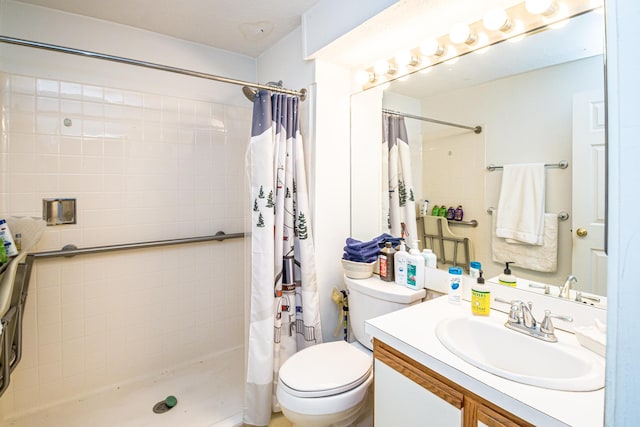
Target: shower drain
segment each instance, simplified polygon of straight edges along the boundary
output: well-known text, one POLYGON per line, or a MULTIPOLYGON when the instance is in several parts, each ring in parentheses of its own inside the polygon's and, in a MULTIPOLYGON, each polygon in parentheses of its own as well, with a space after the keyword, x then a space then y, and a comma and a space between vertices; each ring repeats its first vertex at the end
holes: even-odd
POLYGON ((177 401, 176 397, 172 396, 169 396, 165 399, 155 404, 152 409, 154 413, 159 414, 165 413, 177 405, 177 401))

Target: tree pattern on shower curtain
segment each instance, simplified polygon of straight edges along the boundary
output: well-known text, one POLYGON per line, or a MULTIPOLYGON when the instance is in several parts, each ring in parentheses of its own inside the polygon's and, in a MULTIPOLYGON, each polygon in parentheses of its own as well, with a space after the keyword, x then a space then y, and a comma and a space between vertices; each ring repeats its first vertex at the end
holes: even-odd
POLYGON ((311 231, 309 205, 302 139, 299 131, 298 98, 262 90, 255 97, 249 159, 252 191, 251 298, 246 392, 244 422, 253 425, 268 425, 272 411, 281 410, 275 397, 279 368, 291 355, 304 348, 322 341, 313 239, 311 231))

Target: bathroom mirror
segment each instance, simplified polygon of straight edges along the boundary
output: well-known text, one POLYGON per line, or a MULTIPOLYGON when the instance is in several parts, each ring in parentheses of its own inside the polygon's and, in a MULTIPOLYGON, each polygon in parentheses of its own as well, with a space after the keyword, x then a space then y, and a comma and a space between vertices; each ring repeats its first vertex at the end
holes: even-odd
MULTIPOLYGON (((352 123, 356 123, 363 109, 370 109, 377 90, 381 100, 376 107, 471 126, 482 125, 482 133, 405 118, 412 154, 413 179, 417 206, 425 198, 430 200, 430 205, 463 206, 465 220, 477 220, 477 227, 451 224, 452 233, 472 239, 473 258, 482 262, 487 279, 499 275, 504 266, 491 260, 491 216, 487 210, 498 205, 502 170, 487 171, 486 165, 539 162, 553 165, 565 160, 570 164, 566 169, 546 167, 546 213, 569 213, 569 220, 558 220, 558 256, 556 272, 538 272, 513 266, 514 274, 520 278, 519 286, 526 289, 531 281, 561 286, 570 273, 578 277, 577 290, 606 296, 606 256, 603 251, 587 250, 581 261, 573 219, 588 210, 596 218, 592 220, 604 229, 604 142, 593 157, 582 158, 573 151, 574 137, 583 140, 573 121, 581 102, 590 105, 587 115, 598 123, 604 140, 604 106, 603 15, 595 10, 570 19, 564 27, 539 31, 516 42, 503 42, 491 47, 483 54, 471 53, 452 61, 434 66, 426 73, 414 73, 406 79, 392 82, 383 92, 378 88, 352 96, 352 123), (587 193, 583 178, 577 178, 585 165, 594 162, 603 167, 596 172, 602 182, 587 193), (571 204, 586 197, 587 208, 576 208, 571 204), (572 185, 580 186, 579 197, 572 189, 572 185)), ((363 142, 352 139, 352 224, 372 224, 371 236, 376 235, 375 224, 380 224, 370 200, 363 204, 363 194, 378 194, 380 190, 375 180, 357 179, 368 175, 363 168, 371 168, 371 160, 362 161, 363 142)), ((371 146, 378 150, 379 130, 370 130, 371 146)))

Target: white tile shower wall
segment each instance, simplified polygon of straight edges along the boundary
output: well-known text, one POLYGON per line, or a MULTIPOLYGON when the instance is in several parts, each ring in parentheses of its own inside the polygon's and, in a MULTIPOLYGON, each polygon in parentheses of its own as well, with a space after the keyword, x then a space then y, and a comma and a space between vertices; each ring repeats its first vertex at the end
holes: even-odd
MULTIPOLYGON (((0 74, 1 139, 0 150, 0 213, 40 216, 42 197, 76 197, 78 224, 48 228, 36 250, 56 250, 69 243, 84 247, 215 234, 218 230, 240 233, 243 229, 244 157, 250 130, 250 109, 147 93, 142 93, 20 75, 0 74)), ((0 420, 140 377, 243 344, 243 301, 244 245, 241 240, 225 241, 36 261, 25 314, 24 357, 12 377, 11 387, 0 401, 0 420)))

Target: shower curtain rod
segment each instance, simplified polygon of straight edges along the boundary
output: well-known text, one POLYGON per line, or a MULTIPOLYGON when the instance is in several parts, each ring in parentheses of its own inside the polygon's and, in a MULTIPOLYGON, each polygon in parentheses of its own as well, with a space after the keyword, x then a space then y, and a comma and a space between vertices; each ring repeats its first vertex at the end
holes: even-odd
POLYGON ((133 59, 72 48, 40 42, 33 41, 0 35, 0 42, 10 44, 35 48, 93 58, 143 67, 158 70, 211 80, 259 89, 264 89, 280 93, 299 96, 302 101, 305 100, 307 90, 303 88, 299 91, 274 86, 248 82, 236 79, 219 76, 196 71, 133 59))
POLYGON ((420 120, 438 124, 455 127, 471 130, 478 134, 482 132, 482 126, 468 126, 450 122, 429 118, 410 114, 392 110, 386 109, 382 109, 383 113, 386 113, 403 117, 420 120))

